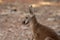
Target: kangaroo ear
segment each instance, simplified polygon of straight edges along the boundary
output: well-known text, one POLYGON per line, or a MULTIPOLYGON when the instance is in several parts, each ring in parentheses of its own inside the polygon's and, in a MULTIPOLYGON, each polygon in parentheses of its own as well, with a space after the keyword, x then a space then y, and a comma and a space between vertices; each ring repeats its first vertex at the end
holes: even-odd
POLYGON ((33 9, 32 5, 29 5, 29 10, 30 14, 33 14, 33 10, 31 9, 33 9))
POLYGON ((31 17, 35 16, 33 12, 33 6, 31 5, 29 5, 29 9, 30 15, 31 17))

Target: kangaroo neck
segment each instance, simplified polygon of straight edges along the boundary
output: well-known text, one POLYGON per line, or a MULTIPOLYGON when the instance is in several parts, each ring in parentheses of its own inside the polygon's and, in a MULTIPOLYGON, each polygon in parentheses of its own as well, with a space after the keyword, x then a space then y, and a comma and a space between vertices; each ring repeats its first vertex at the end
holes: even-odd
POLYGON ((33 16, 31 22, 31 23, 33 26, 37 26, 38 23, 35 16, 33 16))

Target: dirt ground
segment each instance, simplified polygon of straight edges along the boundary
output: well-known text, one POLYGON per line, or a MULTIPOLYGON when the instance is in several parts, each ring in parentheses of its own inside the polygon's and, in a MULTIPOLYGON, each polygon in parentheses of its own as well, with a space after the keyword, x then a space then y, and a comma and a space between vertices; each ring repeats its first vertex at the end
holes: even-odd
MULTIPOLYGON (((8 3, 0 4, 0 40, 32 40, 32 35, 34 34, 32 33, 32 28, 30 27, 30 25, 23 25, 22 22, 26 16, 28 16, 29 13, 29 10, 28 9, 30 9, 28 8, 28 5, 31 4, 28 2, 28 3, 23 3, 23 4, 18 2, 14 2, 14 3, 13 2, 12 3, 7 2, 8 3), (14 10, 15 8, 16 10, 14 10), (28 3, 29 3, 29 4, 28 3)), ((57 34, 60 35, 60 7, 57 6, 57 7, 56 6, 41 6, 37 8, 33 8, 34 11, 33 11, 35 13, 38 22, 41 24, 45 25, 45 26, 49 27, 55 30, 57 34)), ((23 1, 22 1, 23 2, 23 1)), ((24 2, 25 2, 25 1, 24 2)))

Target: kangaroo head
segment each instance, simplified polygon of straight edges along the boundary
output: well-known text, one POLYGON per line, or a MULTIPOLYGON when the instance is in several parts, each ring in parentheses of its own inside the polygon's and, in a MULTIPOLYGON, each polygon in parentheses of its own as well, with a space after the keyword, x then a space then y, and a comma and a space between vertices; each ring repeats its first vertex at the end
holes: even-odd
POLYGON ((29 13, 30 13, 27 17, 26 15, 24 22, 23 20, 23 24, 28 24, 33 18, 33 16, 35 16, 32 11, 32 7, 33 8, 31 4, 29 7, 29 13))

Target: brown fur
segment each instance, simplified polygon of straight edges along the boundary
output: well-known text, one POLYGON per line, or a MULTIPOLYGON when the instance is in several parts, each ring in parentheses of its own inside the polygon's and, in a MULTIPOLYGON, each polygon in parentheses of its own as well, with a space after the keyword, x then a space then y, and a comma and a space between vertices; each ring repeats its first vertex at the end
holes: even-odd
POLYGON ((36 16, 33 16, 30 23, 32 24, 33 31, 35 39, 36 40, 45 40, 46 37, 49 37, 53 39, 54 40, 59 40, 57 35, 54 30, 50 28, 38 23, 35 17, 36 16))
POLYGON ((31 9, 32 5, 29 9, 30 14, 34 16, 30 17, 25 18, 30 20, 27 20, 30 22, 25 22, 31 24, 33 29, 33 32, 35 40, 59 40, 57 35, 54 30, 41 24, 37 22, 36 18, 31 9))

